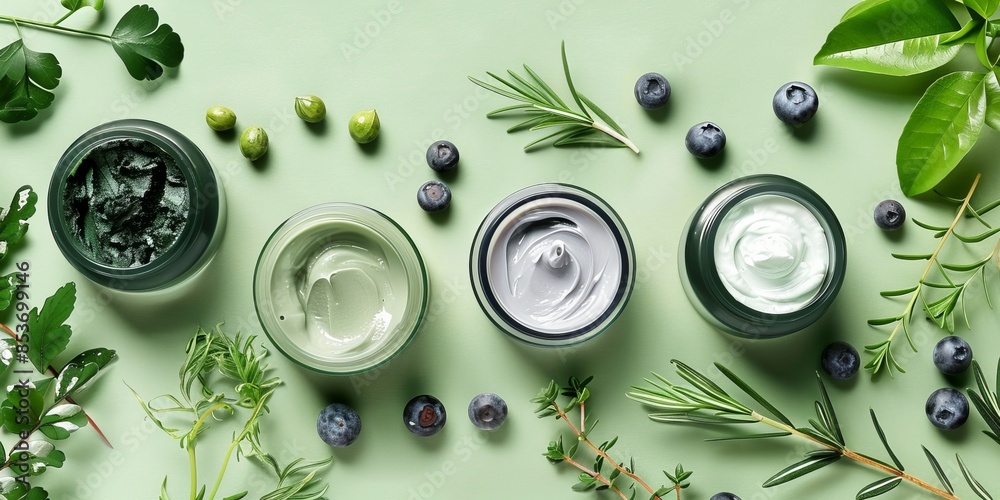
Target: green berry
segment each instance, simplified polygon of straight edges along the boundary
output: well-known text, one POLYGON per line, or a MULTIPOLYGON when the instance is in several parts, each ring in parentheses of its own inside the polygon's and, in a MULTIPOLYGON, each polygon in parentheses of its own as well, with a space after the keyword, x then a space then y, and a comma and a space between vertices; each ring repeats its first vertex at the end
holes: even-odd
POLYGON ((240 138, 240 148, 242 155, 251 161, 255 161, 262 157, 268 150, 268 137, 264 129, 258 126, 253 126, 244 130, 240 138))
POLYGON ((366 144, 376 139, 380 130, 380 123, 376 110, 372 109, 371 110, 361 111, 352 116, 348 127, 351 137, 360 144, 366 144))
POLYGON ((224 106, 211 106, 206 113, 206 120, 210 128, 216 131, 224 131, 232 129, 235 125, 236 121, 236 115, 231 109, 224 106))
POLYGON ((314 95, 304 95, 295 98, 295 110, 297 115, 303 120, 309 123, 317 123, 323 120, 326 115, 326 107, 324 102, 318 97, 314 95))

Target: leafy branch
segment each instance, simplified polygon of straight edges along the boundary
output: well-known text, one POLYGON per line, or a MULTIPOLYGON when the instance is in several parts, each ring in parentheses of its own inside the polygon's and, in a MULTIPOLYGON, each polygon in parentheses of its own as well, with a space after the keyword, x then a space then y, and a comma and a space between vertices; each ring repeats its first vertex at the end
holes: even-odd
POLYGON ((998 20, 991 20, 1000 4, 997 0, 967 0, 963 2, 969 19, 961 24, 946 1, 940 0, 863 0, 848 10, 832 30, 814 59, 814 64, 896 76, 914 75, 939 68, 956 57, 964 45, 971 45, 985 72, 959 71, 946 74, 931 84, 916 105, 901 133, 896 152, 897 173, 902 190, 908 197, 929 191, 946 177, 974 146, 984 125, 1000 130, 1000 85, 997 78, 997 59, 991 49, 998 35, 998 20))
MULTIPOLYGON (((25 370, 17 370, 17 382, 3 394, 0 404, 0 426, 18 437, 18 441, 6 450, 0 443, 0 470, 7 470, 26 480, 18 480, 11 476, 0 477, 0 494, 6 500, 46 500, 49 494, 42 488, 30 486, 26 478, 39 475, 51 468, 61 468, 67 456, 51 442, 65 439, 89 422, 110 447, 106 438, 73 398, 91 384, 117 357, 115 351, 102 348, 89 349, 74 357, 59 370, 52 368, 52 362, 66 350, 73 330, 66 323, 75 307, 76 295, 75 283, 67 283, 44 301, 42 307, 28 308, 30 264, 23 262, 16 265, 17 271, 0 278, 0 312, 14 305, 19 323, 13 327, 0 323, 0 330, 10 337, 0 337, 0 375, 6 375, 15 363, 31 363, 39 373, 50 372, 52 377, 34 380, 24 376, 25 370), (37 433, 44 435, 48 440, 38 439, 37 433)), ((28 229, 28 220, 35 212, 37 195, 30 186, 23 186, 15 194, 9 206, 0 210, 0 261, 24 237, 28 229)))
POLYGON ((634 499, 637 492, 634 485, 638 485, 651 495, 650 500, 658 500, 671 491, 675 491, 677 499, 681 500, 681 490, 689 487, 688 478, 693 474, 678 463, 673 474, 664 471, 665 475, 672 484, 655 489, 637 475, 634 459, 630 459, 627 466, 614 460, 608 452, 619 441, 617 436, 596 446, 589 438, 598 421, 591 423, 586 411, 586 402, 590 397, 590 391, 587 387, 593 376, 582 381, 572 376, 567 387, 561 387, 553 380, 530 401, 539 405, 535 412, 539 418, 554 417, 565 422, 573 433, 573 444, 567 449, 564 445, 563 438, 550 442, 544 456, 552 463, 564 462, 580 470, 579 481, 573 487, 573 491, 610 490, 625 500, 634 499), (595 454, 592 468, 576 460, 576 456, 581 443, 595 454), (621 475, 632 480, 628 487, 632 494, 627 496, 621 485, 621 475), (575 410, 579 410, 579 425, 574 424, 567 414, 575 410), (563 407, 558 402, 559 396, 571 399, 563 407), (610 472, 605 474, 605 465, 610 467, 610 472))
MULTIPOLYGON (((267 365, 262 362, 267 350, 257 351, 253 346, 255 336, 243 337, 238 333, 232 340, 217 327, 213 332, 200 329, 188 343, 185 350, 187 356, 179 371, 180 396, 166 394, 146 402, 136 392, 132 391, 150 420, 171 437, 178 440, 188 455, 190 478, 189 499, 194 500, 212 500, 216 498, 232 455, 254 457, 274 471, 277 478, 275 489, 261 498, 265 500, 310 500, 322 498, 329 487, 316 477, 317 472, 330 463, 332 458, 310 462, 298 458, 282 469, 272 455, 262 450, 260 438, 261 420, 269 411, 267 404, 282 381, 277 377, 266 378, 267 365), (240 430, 234 433, 233 438, 226 450, 211 490, 206 496, 207 485, 199 486, 196 446, 202 433, 209 429, 211 422, 235 415, 241 409, 247 413, 240 430), (164 414, 187 415, 190 425, 185 432, 168 426, 157 416, 164 414), (213 374, 230 383, 235 394, 231 397, 213 388, 213 374), (192 397, 197 382, 199 398, 192 397)), ((166 477, 161 487, 160 500, 169 500, 166 477)), ((246 497, 247 491, 226 497, 225 500, 235 500, 246 497)))
POLYGON ((944 197, 960 206, 949 226, 938 226, 914 220, 915 225, 933 232, 934 237, 939 240, 933 252, 926 254, 891 254, 894 258, 907 261, 928 261, 915 286, 903 289, 883 291, 881 295, 888 298, 909 297, 904 310, 899 315, 868 320, 870 326, 893 326, 886 340, 864 346, 873 358, 865 365, 874 375, 884 370, 891 375, 893 370, 906 372, 893 356, 892 345, 902 332, 912 350, 916 353, 917 349, 911 337, 912 317, 919 308, 942 329, 954 332, 957 312, 960 305, 967 326, 969 326, 966 299, 970 288, 977 280, 981 281, 987 303, 992 307, 986 279, 986 264, 997 263, 1000 252, 1000 238, 985 257, 970 263, 958 263, 946 262, 941 259, 941 253, 947 242, 953 238, 964 244, 969 245, 980 243, 1000 233, 1000 228, 993 228, 982 216, 1000 205, 1000 200, 978 209, 973 208, 971 201, 980 178, 978 174, 965 197, 961 199, 944 197), (965 218, 973 218, 982 231, 971 235, 959 232, 958 225, 965 218))
POLYGON ((591 100, 577 91, 571 76, 563 42, 561 50, 563 68, 568 89, 578 110, 571 107, 535 72, 526 65, 522 66, 529 77, 525 78, 512 70, 507 71, 511 79, 506 79, 491 72, 486 73, 505 88, 496 86, 470 76, 473 83, 489 91, 519 102, 490 112, 486 116, 491 117, 512 113, 528 116, 526 120, 509 128, 508 133, 524 130, 534 131, 553 128, 558 130, 526 144, 524 149, 528 150, 548 140, 555 146, 580 146, 627 147, 638 154, 639 150, 615 121, 591 100))
POLYGON ((58 86, 62 73, 58 59, 51 53, 36 52, 28 48, 20 35, 22 26, 102 40, 110 43, 132 77, 137 80, 155 80, 163 74, 163 66, 176 67, 183 61, 184 48, 179 35, 167 24, 160 24, 157 12, 147 5, 136 5, 124 14, 110 34, 101 33, 62 26, 61 22, 85 7, 100 11, 104 5, 104 0, 62 0, 62 5, 69 11, 53 23, 0 14, 0 22, 13 24, 19 35, 18 39, 0 50, 0 121, 11 123, 30 120, 41 110, 50 106, 55 96, 51 91, 58 86))
MULTIPOLYGON (((982 431, 999 445, 1000 443, 1000 399, 1000 394, 996 391, 991 390, 982 371, 977 361, 973 360, 973 369, 979 392, 972 389, 967 390, 970 399, 980 415, 987 423, 989 430, 982 431)), ((998 361, 996 386, 1000 392, 1000 361, 998 361)))
MULTIPOLYGON (((715 364, 722 374, 759 405, 759 411, 737 400, 707 377, 680 361, 672 360, 677 372, 690 386, 677 385, 654 373, 655 380, 646 379, 647 387, 633 386, 627 395, 630 399, 661 411, 648 415, 652 420, 667 423, 690 423, 704 425, 764 424, 778 431, 753 434, 742 434, 712 441, 780 438, 791 436, 810 442, 816 448, 807 452, 802 460, 779 471, 762 484, 766 488, 782 484, 803 476, 846 458, 879 472, 883 477, 863 487, 857 495, 858 499, 872 498, 890 491, 905 481, 943 498, 957 499, 952 485, 935 457, 925 447, 924 452, 943 487, 938 487, 905 472, 902 464, 891 448, 873 410, 870 413, 875 430, 889 457, 887 462, 849 449, 833 406, 824 384, 817 374, 820 396, 814 403, 816 419, 810 419, 807 427, 794 425, 791 420, 724 365, 715 364)), ((991 497, 975 479, 962 460, 958 458, 960 468, 968 483, 980 498, 986 500, 991 497)))

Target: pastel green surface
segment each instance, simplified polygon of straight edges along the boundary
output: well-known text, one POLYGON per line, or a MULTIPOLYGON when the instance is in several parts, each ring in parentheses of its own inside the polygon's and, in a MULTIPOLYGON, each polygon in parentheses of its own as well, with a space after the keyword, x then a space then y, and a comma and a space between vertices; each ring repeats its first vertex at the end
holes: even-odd
MULTIPOLYGON (((112 452, 88 428, 64 443, 67 465, 38 479, 57 499, 154 499, 165 474, 174 499, 187 492, 187 459, 175 442, 148 424, 124 382, 147 398, 174 390, 185 343, 197 328, 226 320, 226 330, 262 335, 251 299, 252 268, 266 238, 283 219, 318 202, 345 201, 372 206, 396 220, 416 242, 428 266, 433 291, 426 328, 398 358, 369 374, 345 378, 312 375, 276 353, 269 361, 285 382, 263 424, 265 445, 280 459, 336 457, 327 474, 333 498, 587 498, 569 490, 577 475, 566 465, 550 466, 540 454, 563 429, 562 422, 536 420, 527 401, 552 378, 596 375, 589 412, 601 420, 595 438, 621 435, 616 451, 635 457, 641 475, 658 484, 678 461, 695 472, 685 498, 705 498, 724 489, 747 499, 849 498, 880 475, 846 461, 786 485, 762 491, 761 482, 806 451, 801 442, 704 443, 720 431, 653 424, 623 393, 653 370, 672 375, 668 361, 675 357, 705 371, 716 361, 730 365, 798 423, 812 417, 818 354, 834 338, 862 345, 884 337, 864 320, 899 313, 904 305, 878 296, 878 290, 912 286, 922 264, 893 261, 889 252, 931 252, 935 241, 912 225, 890 236, 875 228, 870 216, 881 199, 901 198, 893 166, 898 136, 922 90, 941 73, 902 79, 864 75, 810 65, 826 34, 853 2, 726 0, 695 2, 520 0, 487 5, 462 1, 272 2, 183 0, 151 2, 182 37, 187 51, 182 66, 155 82, 136 83, 104 42, 23 29, 30 48, 57 54, 65 73, 54 104, 31 123, 0 127, 0 194, 5 198, 24 182, 45 193, 53 167, 65 147, 90 127, 117 118, 147 118, 175 127, 199 145, 221 173, 229 196, 229 219, 224 242, 213 264, 177 298, 114 295, 85 281, 58 253, 41 209, 23 246, 5 263, 28 259, 36 302, 70 279, 80 285, 69 355, 97 345, 116 349, 121 359, 80 401, 116 445, 112 452), (776 173, 796 178, 819 192, 841 217, 849 243, 848 275, 838 301, 819 325, 791 337, 767 342, 741 342, 712 330, 686 301, 676 269, 676 247, 684 221, 705 196, 728 180, 751 173, 776 173), (514 344, 481 313, 470 287, 467 264, 469 244, 482 217, 504 196, 529 184, 569 182, 596 192, 618 211, 632 234, 639 266, 635 294, 615 326, 593 342, 573 349, 546 350, 514 344), (485 119, 485 112, 509 103, 472 85, 466 78, 528 64, 562 91, 559 44, 564 39, 577 87, 614 117, 643 151, 637 156, 627 150, 520 150, 535 135, 503 133, 511 121, 485 119), (437 175, 424 164, 425 147, 439 138, 455 142, 463 157, 456 173, 445 177, 454 192, 452 207, 441 216, 428 216, 416 206, 416 188, 437 175), (809 81, 819 93, 820 109, 813 123, 793 135, 770 111, 774 90, 789 80, 809 81), (312 430, 319 410, 334 400, 352 404, 364 420, 360 439, 349 449, 330 451, 312 430), (402 426, 402 405, 420 392, 438 396, 451 412, 445 431, 430 439, 415 438, 402 426), (706 119, 719 123, 729 138, 722 161, 696 161, 682 146, 687 127, 706 119), (475 394, 491 391, 503 395, 510 407, 509 421, 495 434, 480 433, 466 420, 466 405, 475 394), (666 74, 674 90, 666 111, 648 113, 635 102, 631 86, 648 70, 666 74), (345 125, 356 110, 375 108, 382 122, 380 138, 363 148, 351 140, 345 125), (268 155, 251 165, 238 152, 238 130, 263 125, 272 143, 268 155), (310 126, 296 117, 291 99, 306 92, 322 97, 329 108, 326 121, 310 126), (216 133, 204 124, 204 110, 213 105, 229 106, 240 116, 237 133, 216 133)), ((970 377, 949 382, 930 364, 930 349, 941 334, 929 323, 914 321, 919 354, 896 351, 909 373, 873 383, 866 375, 829 388, 851 447, 883 458, 867 412, 874 408, 909 472, 936 483, 919 447, 923 443, 941 459, 964 499, 973 497, 957 471, 953 454, 959 450, 987 488, 1000 493, 998 447, 979 432, 986 427, 977 415, 959 432, 939 433, 924 417, 923 400, 939 386, 972 384, 970 377)), ((972 333, 959 326, 992 377, 1000 351, 997 313, 977 293, 970 296, 972 333)), ((976 168, 993 168, 1000 138, 987 131, 948 184, 961 194, 976 168)), ((220 426, 198 447, 202 481, 213 479, 231 429, 220 426)), ((66 24, 109 32, 130 4, 114 0, 97 16, 85 9, 66 24)), ((263 470, 254 463, 232 464, 223 491, 262 491, 263 470)), ((50 20, 62 15, 55 0, 36 0, 0 6, 3 12, 50 20)), ((903 200, 910 216, 937 223, 950 221, 952 209, 931 199, 903 200)), ((983 200, 1000 195, 1000 176, 989 171, 980 186, 983 200)), ((975 68, 978 64, 969 49, 949 68, 975 68)), ((904 483, 890 498, 920 498, 919 490, 904 483)), ((16 36, 12 26, 2 25, 0 44, 16 36)))

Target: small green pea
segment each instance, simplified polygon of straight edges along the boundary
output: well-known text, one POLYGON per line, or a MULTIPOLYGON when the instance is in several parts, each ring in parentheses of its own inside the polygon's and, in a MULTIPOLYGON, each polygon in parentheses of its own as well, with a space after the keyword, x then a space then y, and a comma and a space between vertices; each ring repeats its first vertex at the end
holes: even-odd
POLYGON ((297 115, 303 120, 309 123, 317 123, 323 120, 326 115, 326 105, 320 98, 314 95, 304 95, 295 98, 295 110, 297 115))
POLYGON ((360 144, 366 144, 376 139, 380 130, 380 123, 376 110, 372 109, 371 110, 361 111, 352 116, 348 127, 351 137, 360 144))
POLYGON ((211 106, 206 113, 206 120, 210 128, 216 131, 224 131, 232 129, 235 125, 236 121, 236 115, 230 108, 223 106, 211 106))
POLYGON ((240 149, 242 154, 251 161, 255 161, 262 157, 268 150, 268 137, 264 129, 258 126, 254 126, 246 129, 242 132, 240 139, 240 149))

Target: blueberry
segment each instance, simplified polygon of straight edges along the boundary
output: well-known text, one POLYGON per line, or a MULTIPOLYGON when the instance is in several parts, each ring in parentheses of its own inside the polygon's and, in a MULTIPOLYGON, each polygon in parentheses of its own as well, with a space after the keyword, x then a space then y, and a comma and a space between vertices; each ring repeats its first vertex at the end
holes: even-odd
POLYGON ((657 73, 651 72, 643 75, 637 80, 634 90, 635 98, 642 107, 646 109, 656 109, 665 105, 669 99, 671 92, 671 88, 669 82, 661 75, 657 73))
POLYGON ((893 231, 902 227, 906 217, 905 211, 902 205, 897 201, 889 199, 881 202, 876 206, 874 214, 874 219, 877 226, 882 229, 888 231, 893 231))
POLYGON ((704 159, 713 157, 719 154, 726 144, 726 135, 719 126, 711 122, 702 122, 690 128, 685 138, 685 146, 691 154, 698 158, 704 159))
POLYGON ((426 153, 426 159, 429 166, 434 170, 440 172, 444 172, 454 169, 457 165, 459 161, 459 151, 453 143, 445 140, 441 140, 433 143, 428 149, 426 153))
POLYGON ((444 405, 435 397, 428 395, 421 395, 413 398, 406 405, 403 412, 403 421, 409 431, 418 436, 425 437, 433 435, 440 431, 444 426, 446 421, 446 411, 444 405))
POLYGON ((969 415, 969 403, 964 394, 954 388, 941 388, 932 393, 925 404, 925 411, 928 418, 936 427, 947 430, 956 429, 965 423, 969 415))
POLYGON ((970 366, 973 359, 973 354, 970 344, 959 336, 948 336, 941 339, 935 346, 932 357, 935 365, 943 373, 952 375, 961 373, 967 370, 970 366))
POLYGON ((858 371, 860 364, 860 359, 858 351, 851 345, 842 341, 838 341, 830 344, 822 351, 821 358, 821 366, 825 372, 835 379, 840 380, 845 380, 850 378, 858 371))
POLYGON ((773 98, 772 105, 775 114, 784 123, 798 127, 809 121, 816 113, 819 103, 818 98, 813 88, 803 82, 789 82, 778 89, 773 98))
POLYGON ((732 493, 726 492, 721 492, 713 495, 709 500, 742 500, 738 496, 732 493))
POLYGON ((317 431, 321 439, 330 446, 337 447, 345 447, 351 445, 359 436, 362 424, 358 414, 351 407, 338 403, 333 403, 322 410, 317 421, 317 431))
POLYGON ((472 399, 468 408, 468 415, 473 424, 478 428, 484 430, 493 430, 499 428, 505 421, 507 414, 507 406, 504 400, 496 394, 492 393, 484 393, 476 396, 472 399))
POLYGON ((451 192, 447 185, 442 182, 432 180, 424 183, 419 189, 417 195, 417 200, 420 207, 427 212, 439 212, 444 210, 449 206, 451 199, 451 192))

